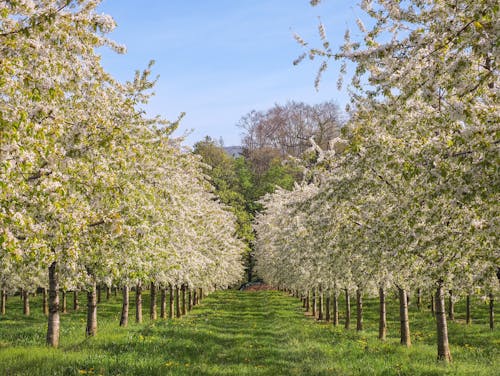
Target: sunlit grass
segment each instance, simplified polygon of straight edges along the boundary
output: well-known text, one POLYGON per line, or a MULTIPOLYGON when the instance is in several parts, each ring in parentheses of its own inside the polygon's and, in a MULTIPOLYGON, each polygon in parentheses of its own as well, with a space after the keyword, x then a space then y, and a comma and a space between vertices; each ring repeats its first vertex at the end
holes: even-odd
MULTIPOLYGON (((45 318, 41 313, 40 298, 33 298, 31 317, 23 317, 20 297, 8 297, 8 315, 0 318, 0 375, 281 375, 499 375, 499 330, 490 331, 487 324, 487 306, 475 302, 473 309, 475 320, 472 326, 462 325, 464 306, 457 304, 457 322, 450 324, 450 339, 454 361, 450 367, 436 362, 435 323, 429 311, 417 312, 412 304, 411 323, 413 347, 408 350, 399 345, 398 330, 398 308, 395 301, 390 300, 388 308, 388 339, 384 343, 377 340, 377 300, 365 300, 365 331, 358 333, 354 330, 346 331, 341 327, 334 328, 330 323, 319 323, 305 316, 298 300, 274 291, 251 292, 224 291, 213 294, 182 319, 149 321, 145 310, 145 324, 138 325, 132 321, 128 328, 118 328, 120 301, 114 297, 100 304, 98 337, 89 339, 84 338, 85 316, 84 311, 62 315, 61 324, 61 347, 56 350, 44 347, 46 325, 45 318)), ((147 295, 143 307, 148 307, 147 295)), ((339 306, 343 313, 343 300, 339 306)))

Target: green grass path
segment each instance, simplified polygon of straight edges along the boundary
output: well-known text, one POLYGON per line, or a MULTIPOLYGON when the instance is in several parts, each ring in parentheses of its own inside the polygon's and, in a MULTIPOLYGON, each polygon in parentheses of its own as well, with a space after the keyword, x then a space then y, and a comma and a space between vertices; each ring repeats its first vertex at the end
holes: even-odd
POLYGON ((435 362, 434 322, 428 313, 413 313, 413 348, 403 349, 398 343, 397 305, 389 306, 389 339, 384 344, 376 339, 376 300, 366 300, 365 305, 365 331, 357 334, 354 330, 346 331, 341 327, 335 328, 330 323, 318 323, 304 315, 299 300, 274 291, 248 292, 224 291, 213 294, 182 319, 131 324, 127 329, 118 327, 119 301, 117 297, 99 305, 99 332, 96 338, 87 339, 83 337, 85 312, 65 314, 62 318, 61 348, 55 350, 44 347, 45 319, 38 311, 36 300, 32 307, 33 315, 28 318, 22 318, 19 298, 11 297, 8 302, 13 312, 0 319, 0 375, 253 375, 487 375, 499 374, 498 330, 491 332, 482 323, 471 327, 460 324, 450 324, 450 331, 454 364, 448 367, 435 362))

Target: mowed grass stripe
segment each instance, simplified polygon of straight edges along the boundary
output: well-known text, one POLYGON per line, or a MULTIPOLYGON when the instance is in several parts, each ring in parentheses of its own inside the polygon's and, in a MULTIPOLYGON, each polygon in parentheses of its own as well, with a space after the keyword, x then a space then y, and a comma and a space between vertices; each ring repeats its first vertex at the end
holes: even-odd
MULTIPOLYGON (((147 321, 143 324, 130 324, 128 328, 118 328, 120 301, 113 297, 99 306, 99 328, 97 338, 84 339, 85 312, 62 314, 61 348, 55 350, 44 347, 45 317, 40 313, 38 297, 33 299, 31 317, 21 317, 22 307, 18 297, 9 297, 7 316, 0 318, 0 375, 280 375, 498 375, 499 347, 498 329, 492 332, 482 322, 487 311, 481 306, 474 306, 478 323, 469 327, 454 323, 449 324, 454 363, 447 367, 435 361, 434 321, 428 312, 410 312, 414 346, 409 350, 398 345, 397 302, 389 300, 388 309, 389 338, 383 343, 377 340, 377 300, 365 300, 365 331, 357 333, 353 330, 346 331, 341 327, 334 328, 330 323, 318 323, 304 314, 300 301, 276 291, 244 292, 229 290, 212 294, 186 316, 178 320, 147 321)), ((148 307, 147 295, 143 306, 148 307)), ((462 308, 459 303, 457 313, 462 308)), ((343 310, 342 300, 339 306, 343 310)))

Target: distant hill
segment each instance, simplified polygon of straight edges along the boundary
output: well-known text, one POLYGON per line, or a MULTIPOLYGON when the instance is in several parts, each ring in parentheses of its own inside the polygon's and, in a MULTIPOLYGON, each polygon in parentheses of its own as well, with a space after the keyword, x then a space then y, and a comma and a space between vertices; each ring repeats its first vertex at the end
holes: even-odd
POLYGON ((243 148, 240 146, 229 146, 227 147, 223 147, 223 148, 227 154, 235 158, 242 155, 243 151, 243 148))

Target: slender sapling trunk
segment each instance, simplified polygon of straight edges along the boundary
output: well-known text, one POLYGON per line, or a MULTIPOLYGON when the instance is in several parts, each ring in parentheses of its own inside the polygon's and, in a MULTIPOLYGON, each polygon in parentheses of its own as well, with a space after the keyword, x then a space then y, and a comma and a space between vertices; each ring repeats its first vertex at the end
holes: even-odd
POLYGON ((94 282, 90 289, 87 293, 87 318, 86 335, 87 337, 91 336, 95 336, 97 333, 97 304, 96 287, 96 283, 94 282))
POLYGON ((57 263, 53 262, 49 268, 49 305, 48 324, 46 342, 48 346, 58 347, 59 341, 60 326, 59 305, 59 298, 58 293, 59 289, 59 285, 57 269, 57 263))
POLYGON ((122 308, 120 322, 119 326, 125 327, 128 325, 129 309, 129 289, 128 285, 125 285, 122 292, 123 296, 122 308))
POLYGON ((449 346, 448 337, 447 323, 446 319, 445 302, 444 291, 442 281, 439 281, 435 296, 436 306, 437 339, 438 351, 437 359, 444 362, 448 363, 452 360, 449 346))

